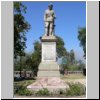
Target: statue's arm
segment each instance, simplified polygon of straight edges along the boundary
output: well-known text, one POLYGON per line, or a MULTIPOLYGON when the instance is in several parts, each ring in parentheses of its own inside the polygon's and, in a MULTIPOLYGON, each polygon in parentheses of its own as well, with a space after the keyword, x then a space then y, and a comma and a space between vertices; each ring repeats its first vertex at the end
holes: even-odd
POLYGON ((45 10, 44 17, 44 21, 46 21, 46 17, 47 17, 46 11, 45 10))
POLYGON ((54 11, 53 10, 53 16, 55 20, 56 18, 56 16, 54 11))

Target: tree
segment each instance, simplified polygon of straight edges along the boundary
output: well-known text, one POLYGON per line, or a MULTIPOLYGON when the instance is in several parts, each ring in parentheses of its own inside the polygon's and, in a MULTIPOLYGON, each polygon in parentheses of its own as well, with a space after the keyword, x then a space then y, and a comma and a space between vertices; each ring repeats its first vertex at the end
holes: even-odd
POLYGON ((26 49, 26 43, 25 45, 26 41, 26 32, 30 29, 30 25, 29 24, 25 19, 23 15, 24 14, 26 13, 26 8, 27 10, 26 6, 25 6, 20 2, 14 2, 14 57, 16 58, 18 56, 23 56, 24 52, 25 47, 26 49))
POLYGON ((26 53, 25 57, 25 61, 23 65, 25 65, 22 67, 26 70, 31 70, 32 62, 32 54, 30 53, 26 53))
POLYGON ((75 60, 75 56, 73 48, 70 52, 70 58, 71 64, 74 64, 75 60))
POLYGON ((85 68, 85 64, 81 61, 83 60, 79 60, 78 62, 79 70, 83 70, 85 68))
POLYGON ((20 69, 20 63, 19 58, 15 58, 17 59, 14 59, 14 71, 19 71, 20 69))
POLYGON ((14 58, 17 58, 19 55, 20 59, 20 76, 21 78, 21 73, 22 67, 21 69, 22 63, 22 56, 26 56, 25 55, 24 49, 26 48, 26 32, 30 29, 30 25, 29 24, 25 19, 23 15, 23 12, 25 15, 26 11, 26 8, 27 10, 26 6, 25 6, 20 2, 14 2, 14 58))
MULTIPOLYGON (((30 70, 31 70, 32 62, 32 54, 28 53, 27 54, 26 52, 24 57, 22 57, 21 64, 21 69, 30 70)), ((20 71, 20 57, 19 57, 15 59, 14 58, 14 63, 15 67, 14 70, 16 71, 20 71)))
POLYGON ((68 53, 64 56, 63 56, 62 60, 62 64, 61 65, 63 70, 67 70, 65 69, 70 70, 75 70, 76 67, 75 62, 76 61, 75 58, 74 50, 72 49, 70 52, 66 52, 68 53))
POLYGON ((85 59, 86 57, 86 28, 79 28, 78 33, 78 38, 80 42, 80 46, 84 47, 83 48, 84 54, 85 59))
POLYGON ((34 74, 37 75, 38 67, 41 61, 41 45, 39 41, 35 41, 34 46, 34 51, 32 55, 32 69, 34 74))
POLYGON ((57 40, 57 44, 56 48, 57 52, 57 57, 59 58, 67 55, 67 52, 65 47, 64 46, 65 44, 62 38, 58 36, 56 36, 57 40))

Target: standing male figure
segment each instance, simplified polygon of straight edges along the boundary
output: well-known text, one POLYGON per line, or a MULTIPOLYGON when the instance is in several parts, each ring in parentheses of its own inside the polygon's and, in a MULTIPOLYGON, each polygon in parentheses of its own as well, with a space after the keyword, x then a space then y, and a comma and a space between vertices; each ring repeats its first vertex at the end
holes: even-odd
POLYGON ((52 35, 53 35, 54 27, 54 19, 56 18, 55 15, 53 8, 53 6, 54 5, 50 4, 49 3, 48 8, 45 12, 44 16, 45 28, 45 35, 49 36, 52 35))

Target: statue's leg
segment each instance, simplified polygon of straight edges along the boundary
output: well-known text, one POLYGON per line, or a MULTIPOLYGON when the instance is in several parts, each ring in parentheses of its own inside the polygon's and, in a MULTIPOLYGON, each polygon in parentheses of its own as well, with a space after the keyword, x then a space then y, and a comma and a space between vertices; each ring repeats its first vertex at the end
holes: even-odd
POLYGON ((50 22, 48 22, 48 34, 47 34, 49 37, 50 33, 50 22))
POLYGON ((48 29, 49 23, 47 22, 45 22, 45 35, 49 34, 48 33, 48 29))
POLYGON ((53 23, 50 23, 50 30, 49 31, 50 35, 53 35, 53 23))

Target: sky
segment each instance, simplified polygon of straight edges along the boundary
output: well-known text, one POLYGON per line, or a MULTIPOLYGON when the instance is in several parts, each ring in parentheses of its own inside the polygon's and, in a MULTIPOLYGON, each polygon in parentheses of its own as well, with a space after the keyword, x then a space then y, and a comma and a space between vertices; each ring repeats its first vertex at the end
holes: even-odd
MULTIPOLYGON (((55 26, 56 24, 55 30, 55 34, 61 37, 64 41, 66 50, 69 51, 72 49, 74 50, 76 59, 79 60, 81 60, 85 62, 85 59, 83 57, 84 53, 82 47, 80 47, 80 42, 77 37, 78 35, 78 28, 81 27, 86 27, 86 4, 85 0, 83 3, 82 1, 78 2, 66 2, 68 1, 63 2, 59 1, 61 2, 52 2, 53 3, 53 8, 56 15, 55 26)), ((47 8, 48 8, 48 4, 51 3, 51 2, 33 2, 32 1, 30 2, 26 1, 28 2, 22 2, 27 8, 27 12, 28 13, 24 14, 25 19, 28 21, 31 26, 31 28, 27 33, 26 35, 27 39, 26 44, 27 48, 24 50, 27 52, 33 52, 34 48, 33 50, 34 46, 33 43, 38 40, 40 41, 39 39, 44 33, 44 22, 43 17, 44 19, 44 13, 47 8)))

